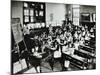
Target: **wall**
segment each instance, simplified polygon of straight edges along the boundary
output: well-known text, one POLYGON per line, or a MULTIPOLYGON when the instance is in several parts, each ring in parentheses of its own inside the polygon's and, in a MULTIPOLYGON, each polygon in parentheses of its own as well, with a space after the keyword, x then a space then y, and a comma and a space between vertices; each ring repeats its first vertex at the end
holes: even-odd
POLYGON ((65 20, 66 8, 67 7, 63 4, 56 3, 58 4, 54 3, 46 3, 46 22, 49 22, 53 21, 51 22, 61 23, 63 19, 64 20, 65 20), (51 17, 52 15, 52 19, 51 17))
POLYGON ((66 11, 70 20, 72 20, 72 4, 66 4, 66 11))
POLYGON ((82 5, 80 7, 80 13, 96 13, 96 6, 92 6, 82 5))
POLYGON ((23 2, 19 1, 12 1, 11 4, 11 14, 12 12, 11 17, 14 18, 20 18, 22 26, 23 24, 23 2))
MULTIPOLYGON (((52 22, 55 23, 62 23, 62 20, 65 20, 65 14, 67 13, 67 9, 65 4, 57 3, 46 3, 46 22, 51 22, 51 18, 50 17, 52 13, 52 22)), ((20 18, 21 19, 21 23, 23 26, 23 2, 21 1, 12 1, 11 5, 12 9, 11 13, 12 13, 11 17, 14 18, 20 18)))
MULTIPOLYGON (((50 22, 51 20, 50 16, 52 13, 52 18, 53 16, 52 21, 52 22, 61 23, 63 19, 64 21, 65 18, 65 14, 69 12, 67 11, 70 10, 72 11, 72 9, 71 5, 67 5, 60 3, 46 3, 46 22, 50 22)), ((12 13, 11 17, 14 18, 18 18, 18 16, 21 20, 21 24, 23 25, 23 2, 19 1, 12 1, 11 5, 13 6, 11 6, 12 8, 11 14, 12 13)), ((95 6, 81 5, 80 8, 80 13, 96 13, 96 7, 95 6)), ((70 15, 71 20, 72 19, 72 15, 70 15)))

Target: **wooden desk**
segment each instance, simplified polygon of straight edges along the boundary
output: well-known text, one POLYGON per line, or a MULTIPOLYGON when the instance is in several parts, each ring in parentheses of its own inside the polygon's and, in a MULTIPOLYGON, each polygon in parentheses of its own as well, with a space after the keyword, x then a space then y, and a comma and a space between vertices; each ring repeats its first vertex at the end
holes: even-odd
POLYGON ((95 54, 93 53, 91 53, 87 51, 81 49, 79 50, 75 50, 74 54, 78 54, 77 55, 82 57, 85 58, 90 59, 95 58, 95 54))
POLYGON ((65 56, 65 59, 70 61, 71 63, 72 64, 77 67, 81 69, 85 69, 83 68, 88 66, 88 64, 85 58, 77 56, 78 55, 69 55, 65 53, 62 54, 65 56))
POLYGON ((80 45, 80 49, 87 51, 91 53, 94 53, 95 51, 95 49, 88 46, 82 45, 80 45))

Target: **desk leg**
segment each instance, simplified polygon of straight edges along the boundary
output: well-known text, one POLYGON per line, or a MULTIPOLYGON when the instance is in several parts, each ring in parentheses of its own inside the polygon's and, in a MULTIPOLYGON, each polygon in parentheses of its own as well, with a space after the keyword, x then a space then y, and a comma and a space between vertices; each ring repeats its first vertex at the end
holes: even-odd
POLYGON ((54 60, 51 58, 49 61, 50 66, 53 72, 53 70, 54 60))

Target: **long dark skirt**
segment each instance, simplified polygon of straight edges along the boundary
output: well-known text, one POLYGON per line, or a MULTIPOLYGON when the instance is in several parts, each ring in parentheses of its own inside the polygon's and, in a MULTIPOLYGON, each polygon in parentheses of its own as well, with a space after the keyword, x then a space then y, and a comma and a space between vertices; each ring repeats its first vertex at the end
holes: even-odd
POLYGON ((38 58, 34 56, 30 56, 29 59, 30 60, 30 64, 34 67, 40 66, 41 60, 41 58, 38 58))

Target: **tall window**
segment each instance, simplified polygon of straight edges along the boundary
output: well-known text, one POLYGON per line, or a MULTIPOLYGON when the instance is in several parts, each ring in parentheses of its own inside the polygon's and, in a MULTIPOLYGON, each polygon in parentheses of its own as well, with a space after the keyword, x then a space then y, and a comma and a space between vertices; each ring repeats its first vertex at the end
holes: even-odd
POLYGON ((79 25, 79 20, 80 10, 80 6, 78 5, 74 5, 72 6, 73 14, 73 24, 75 25, 79 25))

